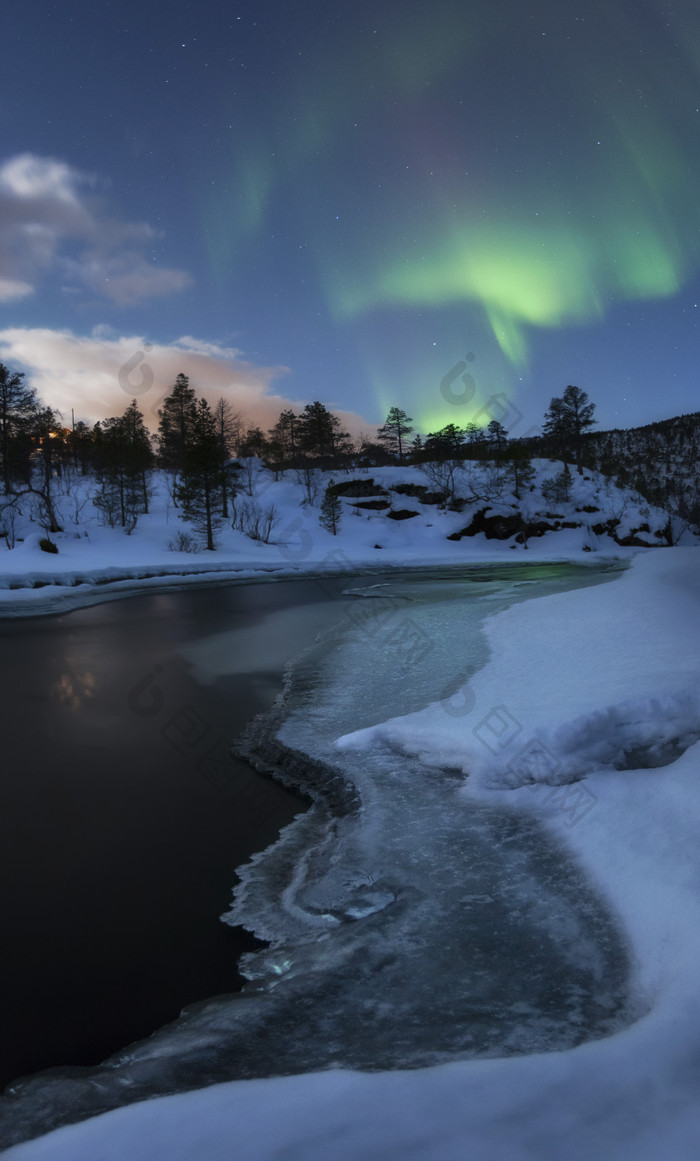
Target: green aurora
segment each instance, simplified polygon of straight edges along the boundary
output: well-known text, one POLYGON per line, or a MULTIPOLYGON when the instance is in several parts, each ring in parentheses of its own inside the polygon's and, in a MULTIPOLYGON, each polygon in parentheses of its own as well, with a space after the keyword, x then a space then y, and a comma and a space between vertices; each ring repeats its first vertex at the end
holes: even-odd
MULTIPOLYGON (((663 4, 644 4, 645 18, 660 31, 654 51, 638 37, 639 3, 583 5, 584 16, 546 4, 521 9, 501 1, 485 12, 446 2, 427 10, 411 5, 404 24, 352 25, 333 48, 300 50, 275 83, 285 91, 284 115, 273 120, 264 114, 243 126, 214 193, 209 187, 202 207, 212 271, 223 286, 243 255, 265 251, 286 213, 290 248, 303 249, 323 295, 330 324, 352 331, 361 321, 401 310, 409 317, 447 307, 463 309, 464 330, 494 338, 512 377, 528 369, 533 331, 600 323, 619 303, 674 297, 700 266, 700 151, 688 147, 699 121, 700 18, 687 4, 671 26, 663 4), (683 68, 678 68, 678 41, 683 38, 683 68)), ((381 407, 395 398, 394 361, 369 346, 363 355, 381 407)), ((410 394, 429 422, 421 401, 427 366, 413 368, 410 394)))

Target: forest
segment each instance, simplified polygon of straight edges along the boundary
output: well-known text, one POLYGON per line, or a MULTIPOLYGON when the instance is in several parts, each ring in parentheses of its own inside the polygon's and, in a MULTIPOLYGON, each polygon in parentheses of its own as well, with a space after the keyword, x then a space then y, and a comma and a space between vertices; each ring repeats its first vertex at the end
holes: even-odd
MULTIPOLYGON (((251 424, 222 396, 212 405, 196 391, 185 374, 179 374, 158 413, 158 432, 150 434, 135 398, 120 416, 107 417, 91 426, 80 420, 66 427, 60 414, 39 400, 23 374, 0 364, 0 459, 2 466, 2 494, 0 498, 0 536, 12 550, 21 520, 28 515, 46 531, 42 547, 54 552, 51 534, 61 531, 62 512, 68 508, 72 522, 79 525, 82 510, 90 501, 104 524, 132 532, 140 515, 148 515, 153 472, 164 472, 173 508, 194 527, 203 547, 214 551, 217 529, 224 520, 255 538, 268 541, 275 521, 274 509, 251 504, 253 476, 260 464, 273 480, 290 471, 303 486, 306 504, 320 503, 322 524, 335 533, 341 485, 330 480, 319 499, 322 473, 348 473, 351 469, 400 464, 421 466, 442 506, 458 511, 468 498, 459 494, 460 465, 473 460, 487 467, 490 498, 507 486, 517 500, 533 479, 532 459, 548 459, 562 466, 549 485, 551 502, 567 500, 572 471, 597 470, 619 487, 634 490, 642 499, 678 517, 692 530, 700 528, 700 487, 697 468, 700 451, 700 412, 625 431, 593 432, 595 407, 586 393, 572 384, 550 402, 539 434, 514 439, 496 417, 485 425, 449 423, 436 432, 416 432, 411 416, 398 406, 391 407, 374 440, 344 432, 339 417, 318 400, 297 411, 286 409, 268 431, 251 424), (73 488, 77 477, 90 487, 73 488)), ((193 547, 191 533, 183 529, 176 543, 181 548, 193 547)))

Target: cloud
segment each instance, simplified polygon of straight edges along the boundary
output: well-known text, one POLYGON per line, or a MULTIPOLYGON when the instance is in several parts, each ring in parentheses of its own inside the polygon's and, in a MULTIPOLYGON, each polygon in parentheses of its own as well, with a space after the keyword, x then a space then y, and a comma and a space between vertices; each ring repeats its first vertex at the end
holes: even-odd
POLYGON ((33 293, 34 288, 28 283, 14 279, 4 278, 0 277, 0 302, 5 302, 24 297, 33 293))
MULTIPOLYGON (((119 336, 109 325, 100 325, 88 336, 79 336, 68 330, 32 328, 10 328, 0 331, 0 359, 21 367, 45 404, 61 411, 65 424, 74 409, 75 417, 91 423, 121 413, 135 397, 149 427, 154 431, 158 424, 158 410, 180 372, 187 375, 195 391, 213 403, 222 396, 229 401, 247 426, 259 425, 264 431, 276 423, 282 409, 301 410, 306 402, 293 399, 272 390, 272 383, 290 372, 285 366, 259 367, 247 362, 239 349, 186 335, 169 344, 151 344, 142 336, 119 336)), ((350 412, 337 412, 344 426, 354 432, 371 430, 362 418, 350 412)))
POLYGON ((0 167, 0 302, 25 295, 39 288, 52 274, 59 274, 69 291, 88 291, 121 306, 131 306, 146 299, 177 293, 192 283, 187 271, 158 266, 144 256, 160 236, 148 223, 123 221, 93 192, 98 180, 61 161, 27 153, 7 160, 0 167))
POLYGON ((176 293, 190 285, 191 279, 187 273, 179 270, 159 268, 146 262, 140 253, 133 251, 127 251, 119 255, 86 255, 80 264, 70 263, 75 276, 96 293, 108 297, 116 306, 128 306, 147 298, 160 297, 176 293))
POLYGON ((0 171, 0 187, 19 199, 32 200, 43 198, 52 199, 72 205, 78 205, 76 187, 81 179, 79 174, 67 164, 51 158, 41 158, 31 154, 23 154, 11 159, 5 163, 0 171))

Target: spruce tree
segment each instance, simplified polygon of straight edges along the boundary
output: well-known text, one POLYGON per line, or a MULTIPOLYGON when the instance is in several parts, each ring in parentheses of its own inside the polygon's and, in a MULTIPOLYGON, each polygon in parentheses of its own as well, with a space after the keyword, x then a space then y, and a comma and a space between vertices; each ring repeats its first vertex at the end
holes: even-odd
POLYGON ((564 463, 563 469, 556 477, 544 480, 542 484, 542 494, 545 500, 556 503, 565 503, 570 500, 572 481, 571 473, 568 464, 564 463))
POLYGON ((322 526, 334 535, 337 535, 340 524, 342 509, 341 501, 337 493, 333 479, 331 479, 329 484, 325 490, 324 499, 322 503, 319 519, 322 526))
POLYGON ((119 524, 129 532, 135 527, 138 515, 147 513, 149 496, 148 475, 154 458, 148 433, 135 398, 121 417, 112 417, 95 426, 95 445, 98 451, 97 473, 100 484, 94 501, 96 506, 102 510, 104 519, 111 525, 119 524))
POLYGON ((160 466, 171 472, 176 481, 182 472, 187 448, 193 431, 197 406, 195 391, 190 387, 188 377, 180 372, 177 377, 172 391, 165 399, 159 412, 158 447, 158 457, 160 466))
POLYGON ((200 399, 196 404, 190 437, 185 448, 184 459, 176 492, 177 498, 182 505, 182 517, 191 520, 204 541, 207 550, 215 551, 215 533, 221 522, 220 510, 223 475, 217 432, 216 419, 205 399, 200 399))
POLYGON ((149 494, 149 474, 154 462, 154 456, 149 433, 145 426, 143 414, 139 409, 135 397, 126 410, 121 420, 127 470, 135 488, 140 491, 143 514, 148 514, 149 494))
POLYGON ((416 434, 411 442, 410 449, 411 458, 413 462, 420 462, 424 455, 424 442, 422 437, 420 434, 416 434))

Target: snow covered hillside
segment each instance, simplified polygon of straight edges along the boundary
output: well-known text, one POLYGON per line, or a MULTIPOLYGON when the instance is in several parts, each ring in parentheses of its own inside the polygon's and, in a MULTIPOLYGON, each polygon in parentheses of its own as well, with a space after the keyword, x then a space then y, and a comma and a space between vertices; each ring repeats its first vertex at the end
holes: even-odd
POLYGON ((587 433, 584 438, 586 462, 617 481, 622 486, 628 485, 637 489, 649 502, 688 519, 697 527, 700 516, 700 411, 636 428, 587 433))
POLYGON ((585 559, 589 553, 627 555, 639 548, 698 541, 678 518, 650 505, 629 489, 619 489, 595 471, 563 478, 560 464, 534 460, 532 476, 514 476, 512 467, 466 461, 455 464, 348 469, 335 475, 339 517, 336 536, 320 524, 321 507, 332 474, 313 470, 273 474, 252 458, 241 461, 236 497, 227 520, 218 519, 216 552, 201 550, 197 530, 178 516, 164 471, 152 474, 149 514, 140 516, 132 532, 104 525, 91 497, 91 480, 77 476, 57 483, 54 504, 63 531, 48 535, 39 522, 39 514, 26 502, 5 519, 4 549, 0 547, 0 612, 52 611, 135 591, 138 587, 197 581, 216 573, 221 581, 323 570, 344 572, 420 564, 457 564, 468 561, 549 558, 585 559), (49 541, 56 551, 43 551, 40 541, 49 541))

